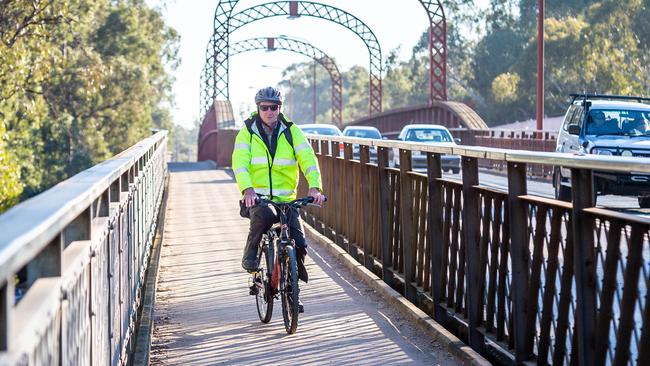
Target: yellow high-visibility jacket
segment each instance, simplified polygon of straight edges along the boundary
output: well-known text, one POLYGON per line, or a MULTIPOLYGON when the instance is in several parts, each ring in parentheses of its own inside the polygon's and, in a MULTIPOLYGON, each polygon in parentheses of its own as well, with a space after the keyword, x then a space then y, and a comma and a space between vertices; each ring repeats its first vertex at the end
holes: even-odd
POLYGON ((258 117, 258 113, 254 112, 237 135, 232 156, 232 166, 240 192, 251 187, 255 189, 256 193, 266 195, 276 202, 287 202, 296 198, 296 192, 299 176, 298 165, 302 171, 310 187, 322 190, 321 177, 317 159, 310 144, 299 127, 286 119, 281 112, 278 118, 280 123, 275 155, 272 157, 255 122, 258 117), (286 137, 289 129, 293 142, 292 147, 286 137))

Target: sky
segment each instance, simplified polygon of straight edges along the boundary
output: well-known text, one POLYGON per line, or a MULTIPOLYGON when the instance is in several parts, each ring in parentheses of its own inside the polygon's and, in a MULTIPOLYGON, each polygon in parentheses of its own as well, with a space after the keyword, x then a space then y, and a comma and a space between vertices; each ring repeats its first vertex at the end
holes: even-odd
MULTIPOLYGON (((181 38, 179 53, 181 64, 172 74, 175 79, 173 87, 175 105, 172 109, 174 123, 190 129, 200 118, 200 75, 205 63, 206 47, 213 33, 214 13, 218 0, 147 0, 148 4, 161 10, 168 25, 176 29, 181 38)), ((340 71, 346 71, 357 64, 369 69, 369 53, 361 38, 345 27, 324 19, 303 16, 293 20, 278 16, 249 23, 230 34, 230 44, 250 38, 286 36, 305 41, 336 59, 340 71)), ((418 0, 322 0, 317 2, 341 9, 356 16, 372 30, 380 44, 383 58, 396 48, 400 47, 400 59, 408 60, 412 48, 428 25, 428 16, 418 0)), ((266 86, 275 86, 282 80, 281 70, 294 63, 311 61, 308 57, 288 51, 265 52, 261 50, 248 52, 230 57, 229 83, 230 87, 230 98, 236 119, 246 115, 254 106, 253 100, 256 90, 266 86)), ((233 14, 267 1, 241 0, 234 9, 233 14)), ((482 3, 488 0, 477 0, 482 3)))

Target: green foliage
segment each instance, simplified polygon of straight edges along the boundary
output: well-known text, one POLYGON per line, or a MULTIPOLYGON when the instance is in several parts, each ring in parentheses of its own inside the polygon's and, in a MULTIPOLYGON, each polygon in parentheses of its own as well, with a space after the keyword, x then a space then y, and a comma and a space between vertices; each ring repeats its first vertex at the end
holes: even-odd
POLYGON ((518 74, 508 73, 509 72, 498 75, 493 81, 492 84, 492 96, 494 100, 500 103, 504 103, 511 102, 517 99, 517 94, 516 94, 519 82, 520 82, 520 77, 518 74))
MULTIPOLYGON (((19 188, 10 190, 15 203, 15 196, 29 197, 127 148, 149 134, 152 127, 169 128, 172 118, 162 105, 169 105, 171 80, 165 68, 176 68, 178 39, 176 32, 164 24, 161 13, 150 8, 141 0, 112 1, 108 0, 0 0, 0 119, 3 123, 5 153, 0 152, 0 186, 11 184, 20 176, 19 188)), ((0 202, 5 202, 2 191, 0 202)))
POLYGON ((4 211, 16 203, 23 189, 20 183, 20 172, 19 167, 15 160, 15 158, 6 148, 7 144, 6 142, 7 134, 4 127, 4 124, 0 120, 0 204, 0 213, 4 211))

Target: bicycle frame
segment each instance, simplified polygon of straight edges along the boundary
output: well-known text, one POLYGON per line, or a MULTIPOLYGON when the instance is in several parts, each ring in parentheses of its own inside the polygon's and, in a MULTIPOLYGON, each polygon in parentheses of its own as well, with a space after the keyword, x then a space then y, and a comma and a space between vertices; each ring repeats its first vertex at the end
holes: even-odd
POLYGON ((300 306, 299 295, 298 275, 295 242, 290 236, 289 216, 293 208, 297 210, 302 206, 312 205, 313 197, 306 197, 286 203, 275 203, 260 196, 258 204, 263 207, 270 205, 275 209, 279 222, 272 225, 270 229, 266 232, 258 248, 258 258, 265 258, 265 264, 254 276, 262 276, 255 279, 256 285, 264 290, 264 296, 260 297, 259 290, 255 293, 257 302, 258 314, 262 323, 268 323, 272 317, 273 299, 279 295, 282 301, 282 312, 286 331, 290 334, 295 333, 298 323, 298 315, 300 306))
POLYGON ((272 203, 277 212, 280 222, 273 225, 267 232, 267 244, 271 249, 271 257, 274 263, 271 275, 271 285, 274 294, 277 294, 279 286, 280 269, 280 264, 284 259, 286 245, 293 245, 293 242, 290 238, 288 220, 286 211, 290 210, 290 206, 286 205, 279 205, 272 203), (278 236, 278 230, 279 229, 280 233, 278 236))
POLYGON ((275 295, 278 290, 278 282, 280 270, 279 263, 284 259, 285 249, 287 245, 294 245, 289 233, 288 214, 292 207, 300 210, 300 207, 309 205, 318 206, 311 203, 314 200, 310 197, 307 197, 286 203, 277 203, 260 196, 258 205, 270 205, 274 208, 279 219, 279 222, 275 224, 266 233, 268 244, 272 250, 271 256, 274 263, 274 267, 271 276, 271 284, 275 295), (278 229, 280 229, 280 235, 276 234, 278 229))

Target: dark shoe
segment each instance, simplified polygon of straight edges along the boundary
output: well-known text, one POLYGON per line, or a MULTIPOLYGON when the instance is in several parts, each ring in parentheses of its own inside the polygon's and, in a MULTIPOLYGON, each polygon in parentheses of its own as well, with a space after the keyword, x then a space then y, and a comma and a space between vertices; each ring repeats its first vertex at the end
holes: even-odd
POLYGON ((258 264, 256 259, 245 258, 242 262, 242 266, 246 271, 251 272, 256 272, 258 269, 258 264))
POLYGON ((304 306, 300 300, 298 300, 298 307, 299 313, 304 313, 304 306))
POLYGON ((264 289, 264 285, 261 278, 259 277, 259 273, 255 275, 254 274, 253 283, 249 288, 249 294, 252 295, 258 295, 260 290, 260 289, 264 289))
POLYGON ((257 286, 255 285, 253 285, 249 287, 249 294, 254 296, 259 294, 259 290, 257 286))

